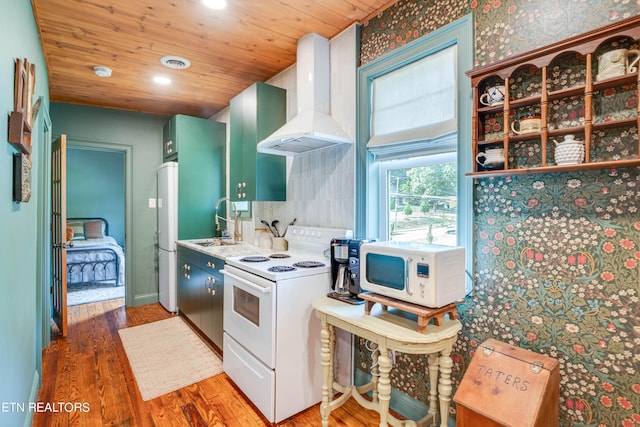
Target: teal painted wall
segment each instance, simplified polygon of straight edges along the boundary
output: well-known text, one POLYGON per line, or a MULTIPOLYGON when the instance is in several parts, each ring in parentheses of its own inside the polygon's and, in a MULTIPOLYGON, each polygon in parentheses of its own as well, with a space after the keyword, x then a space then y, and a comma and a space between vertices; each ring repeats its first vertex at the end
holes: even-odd
POLYGON ((111 145, 116 149, 131 148, 133 165, 132 178, 132 229, 131 247, 127 248, 127 269, 131 270, 130 282, 127 282, 128 292, 132 299, 127 301, 131 305, 139 305, 158 301, 158 286, 156 258, 156 233, 157 223, 156 210, 148 207, 148 199, 157 197, 156 169, 162 163, 162 127, 169 118, 164 116, 58 103, 51 103, 51 116, 54 136, 65 133, 70 145, 91 144, 111 145))
MULTIPOLYGON (((39 311, 36 307, 37 291, 37 230, 39 199, 42 190, 38 185, 37 172, 41 165, 42 154, 47 147, 40 141, 42 114, 38 116, 32 137, 33 150, 32 155, 32 196, 28 203, 12 203, 11 185, 12 179, 12 157, 16 150, 7 141, 7 113, 13 110, 14 62, 16 57, 25 58, 36 66, 35 100, 42 95, 44 103, 48 104, 48 77, 30 2, 26 0, 3 2, 0 17, 0 111, 2 115, 0 122, 0 239, 0 269, 2 276, 0 283, 0 324, 4 325, 0 330, 0 367, 0 405, 20 404, 26 405, 34 397, 39 385, 39 327, 39 311)), ((16 426, 28 424, 31 418, 29 413, 14 406, 14 410, 5 410, 0 406, 0 426, 16 426)))
POLYGON ((100 217, 106 219, 109 225, 109 235, 115 238, 120 246, 124 246, 125 226, 124 222, 125 206, 125 153, 120 151, 107 151, 74 147, 68 147, 67 152, 67 217, 100 217))

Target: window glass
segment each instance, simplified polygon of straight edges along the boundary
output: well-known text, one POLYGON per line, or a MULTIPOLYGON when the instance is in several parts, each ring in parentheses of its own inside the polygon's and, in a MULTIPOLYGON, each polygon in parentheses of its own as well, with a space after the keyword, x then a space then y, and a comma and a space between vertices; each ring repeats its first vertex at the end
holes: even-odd
POLYGON ((456 246, 457 171, 456 152, 444 154, 432 155, 381 162, 380 166, 381 208, 381 234, 391 240, 420 242, 456 246))

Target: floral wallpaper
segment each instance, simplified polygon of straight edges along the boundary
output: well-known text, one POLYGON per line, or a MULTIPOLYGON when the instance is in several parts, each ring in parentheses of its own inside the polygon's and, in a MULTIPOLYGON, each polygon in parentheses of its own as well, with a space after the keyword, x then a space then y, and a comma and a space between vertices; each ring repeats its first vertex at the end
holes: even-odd
POLYGON ((471 357, 478 344, 490 337, 556 358, 560 361, 561 425, 626 426, 640 425, 640 301, 639 297, 640 271, 640 168, 626 169, 495 178, 477 180, 474 193, 476 280, 475 292, 459 309, 464 331, 457 344, 457 367, 463 372, 462 358, 471 357))
POLYGON ((537 48, 636 15, 640 13, 640 3, 636 0, 449 0, 400 0, 394 5, 362 25, 360 62, 364 64, 390 51, 451 22, 469 13, 473 13, 475 21, 476 47, 475 66, 487 65, 505 58, 537 48))
MULTIPOLYGON (((560 363, 560 426, 640 426, 640 223, 640 168, 627 168, 478 179, 474 181, 474 244, 475 290, 458 309, 463 328, 453 352, 455 392, 478 345, 490 337, 556 358, 560 363)), ((360 59, 363 64, 469 13, 474 15, 476 40, 475 65, 482 66, 640 13, 640 2, 633 0, 530 0, 401 0, 362 26, 360 59)), ((397 353, 391 384, 411 397, 427 402, 428 380, 425 376, 426 358, 397 353)), ((357 358, 358 367, 364 371, 370 368, 369 352, 361 338, 357 358)), ((602 102, 628 102, 624 96, 602 93, 602 102)), ((603 149, 616 142, 603 135, 594 135, 602 140, 603 149)), ((637 95, 629 96, 637 106, 637 95)), ((637 153, 637 138, 635 144, 631 154, 637 153)), ((455 418, 455 403, 450 415, 455 418)))

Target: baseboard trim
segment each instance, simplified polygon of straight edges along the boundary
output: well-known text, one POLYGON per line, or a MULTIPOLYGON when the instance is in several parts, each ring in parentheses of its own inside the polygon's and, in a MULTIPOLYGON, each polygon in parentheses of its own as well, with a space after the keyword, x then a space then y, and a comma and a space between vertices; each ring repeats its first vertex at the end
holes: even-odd
MULTIPOLYGON (((41 384, 40 373, 36 370, 33 377, 31 390, 29 396, 29 402, 36 402, 38 394, 41 384)), ((31 427, 33 423, 34 411, 28 410, 25 417, 23 427, 31 427)))
POLYGON ((136 295, 134 296, 133 301, 133 306, 137 306, 159 302, 159 294, 157 293, 149 293, 151 294, 136 295))

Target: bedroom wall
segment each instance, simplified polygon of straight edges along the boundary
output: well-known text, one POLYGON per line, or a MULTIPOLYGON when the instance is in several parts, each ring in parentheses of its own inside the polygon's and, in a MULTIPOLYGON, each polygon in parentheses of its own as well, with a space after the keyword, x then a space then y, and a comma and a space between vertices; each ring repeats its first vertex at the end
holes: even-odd
POLYGON ((59 103, 51 103, 51 117, 54 135, 67 134, 69 144, 107 144, 117 148, 130 147, 133 165, 132 178, 132 230, 131 247, 127 249, 127 269, 131 269, 130 282, 127 282, 130 305, 141 305, 158 301, 158 284, 156 258, 156 210, 148 207, 148 198, 156 198, 156 171, 162 160, 162 126, 170 118, 163 116, 59 103))
POLYGON ((67 217, 101 217, 106 219, 109 225, 109 235, 115 238, 119 245, 124 247, 125 223, 124 225, 125 205, 125 156, 124 152, 88 149, 80 147, 68 147, 67 152, 67 217))
POLYGON ((12 203, 11 185, 12 179, 12 158, 16 150, 7 141, 7 113, 13 110, 14 76, 14 58, 26 58, 36 66, 35 100, 42 95, 45 108, 49 101, 47 72, 31 7, 29 0, 3 2, 0 18, 0 108, 2 114, 0 137, 0 243, 0 270, 2 274, 0 282, 0 340, 2 344, 0 351, 0 426, 30 425, 31 415, 28 411, 19 409, 15 404, 25 405, 34 398, 39 386, 39 360, 41 333, 39 326, 40 314, 37 305, 38 286, 37 279, 37 236, 38 215, 42 207, 39 199, 42 194, 38 184, 38 173, 43 153, 48 149, 41 141, 43 113, 39 114, 32 136, 32 195, 29 203, 12 203))

